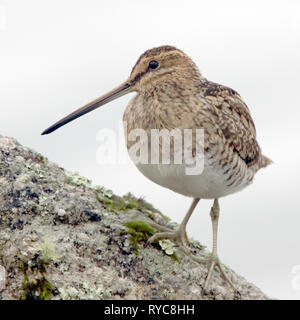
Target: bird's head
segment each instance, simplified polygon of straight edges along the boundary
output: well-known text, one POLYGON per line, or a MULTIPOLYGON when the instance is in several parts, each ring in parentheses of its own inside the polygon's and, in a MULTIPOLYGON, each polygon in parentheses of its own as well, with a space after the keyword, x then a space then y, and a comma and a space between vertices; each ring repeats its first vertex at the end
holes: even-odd
POLYGON ((133 92, 142 93, 156 88, 160 88, 164 90, 164 86, 171 83, 174 86, 190 86, 192 80, 200 78, 200 73, 197 67, 191 59, 182 51, 172 46, 161 46, 145 51, 139 58, 134 66, 128 79, 119 86, 65 117, 44 131, 42 134, 48 134, 79 117, 99 107, 128 93, 133 92))
POLYGON ((199 70, 191 59, 182 51, 172 46, 161 46, 145 51, 139 58, 133 68, 130 76, 128 80, 132 91, 143 92, 158 87, 163 86, 167 81, 171 80, 179 82, 189 81, 191 78, 199 76, 199 70))

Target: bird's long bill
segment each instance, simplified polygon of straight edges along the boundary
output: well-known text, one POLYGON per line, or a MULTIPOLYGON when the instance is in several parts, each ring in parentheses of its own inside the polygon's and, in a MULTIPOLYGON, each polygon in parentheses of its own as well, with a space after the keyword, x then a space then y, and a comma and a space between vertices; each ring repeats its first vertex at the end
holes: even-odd
POLYGON ((57 122, 42 132, 42 135, 49 134, 68 123, 97 108, 130 92, 130 84, 126 82, 121 84, 121 85, 100 97, 96 99, 84 106, 75 111, 57 122))

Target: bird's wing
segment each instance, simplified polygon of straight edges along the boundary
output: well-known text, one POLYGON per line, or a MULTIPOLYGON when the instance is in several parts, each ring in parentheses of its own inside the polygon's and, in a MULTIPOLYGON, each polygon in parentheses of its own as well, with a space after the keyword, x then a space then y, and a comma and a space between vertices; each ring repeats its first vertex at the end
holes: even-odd
POLYGON ((208 82, 203 85, 203 94, 206 100, 211 101, 211 110, 213 114, 214 121, 221 131, 229 147, 240 156, 240 158, 244 160, 248 167, 256 163, 259 159, 261 153, 260 148, 256 140, 256 129, 247 106, 243 101, 238 93, 232 89, 212 82, 208 82))

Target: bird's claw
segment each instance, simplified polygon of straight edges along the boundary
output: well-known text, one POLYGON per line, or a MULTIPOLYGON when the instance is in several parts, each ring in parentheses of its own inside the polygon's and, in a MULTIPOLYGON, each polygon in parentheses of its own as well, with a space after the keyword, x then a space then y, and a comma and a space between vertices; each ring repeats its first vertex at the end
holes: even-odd
POLYGON ((150 247, 148 246, 152 243, 149 241, 149 239, 145 242, 144 247, 145 248, 150 247))

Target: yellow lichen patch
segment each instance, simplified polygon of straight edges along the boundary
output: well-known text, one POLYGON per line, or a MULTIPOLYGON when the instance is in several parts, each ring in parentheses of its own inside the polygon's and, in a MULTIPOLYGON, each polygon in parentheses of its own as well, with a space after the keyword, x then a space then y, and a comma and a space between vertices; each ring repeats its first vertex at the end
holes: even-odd
POLYGON ((57 253, 56 250, 56 244, 48 239, 47 237, 44 237, 43 241, 39 248, 41 254, 41 258, 45 261, 50 262, 51 260, 54 262, 58 262, 61 258, 62 256, 57 253))

